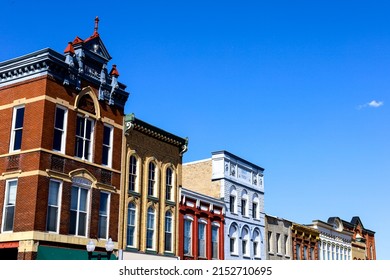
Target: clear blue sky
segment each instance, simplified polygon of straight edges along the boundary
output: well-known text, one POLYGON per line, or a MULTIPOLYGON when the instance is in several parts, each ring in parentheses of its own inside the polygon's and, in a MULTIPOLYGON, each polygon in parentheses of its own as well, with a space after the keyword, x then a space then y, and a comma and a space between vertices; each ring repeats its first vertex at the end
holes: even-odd
POLYGON ((353 216, 360 216, 364 226, 376 232, 377 259, 390 260, 390 244, 386 237, 390 229, 389 217, 390 209, 390 103, 388 99, 390 90, 390 1, 141 1, 92 1, 70 2, 3 0, 1 5, 0 30, 0 62, 47 47, 62 53, 68 42, 78 36, 84 39, 92 35, 95 15, 100 17, 99 33, 112 57, 111 64, 117 64, 121 81, 131 93, 126 108, 126 113, 133 113, 143 120, 182 137, 189 137, 189 149, 184 158, 185 162, 208 158, 213 150, 227 150, 265 168, 265 213, 305 224, 317 219, 325 221, 332 215, 349 221, 353 216))

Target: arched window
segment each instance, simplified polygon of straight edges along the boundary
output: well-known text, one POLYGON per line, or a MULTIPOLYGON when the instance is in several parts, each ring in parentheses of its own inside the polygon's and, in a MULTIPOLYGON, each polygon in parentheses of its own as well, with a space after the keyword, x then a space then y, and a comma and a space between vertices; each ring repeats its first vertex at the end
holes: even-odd
POLYGON ((172 231, 173 227, 172 222, 172 214, 170 211, 166 211, 165 216, 165 251, 172 252, 172 237, 173 239, 172 231))
POLYGON ((216 222, 213 222, 212 225, 211 244, 212 255, 212 259, 219 259, 219 232, 220 224, 216 222))
POLYGON ((173 193, 173 172, 171 168, 167 168, 166 171, 166 200, 168 200, 172 201, 173 193))
POLYGON ((206 231, 207 221, 203 219, 200 219, 198 223, 198 256, 202 258, 205 258, 206 256, 206 231))
POLYGON ((250 255, 249 244, 249 231, 247 227, 242 228, 241 237, 242 242, 241 243, 242 255, 244 256, 248 256, 250 255))
POLYGON ((155 192, 156 190, 155 186, 156 182, 156 167, 154 163, 152 162, 149 163, 148 174, 148 195, 151 196, 156 196, 155 192))
POLYGON ((232 224, 229 229, 230 253, 232 255, 238 255, 238 228, 236 224, 232 224))
POLYGON ((252 237, 253 243, 253 254, 255 258, 261 258, 261 245, 260 247, 261 242, 260 233, 259 229, 255 229, 253 232, 253 239, 252 237))
POLYGON ((147 229, 146 244, 146 248, 149 249, 154 249, 154 244, 155 244, 154 240, 155 226, 155 209, 154 211, 153 207, 149 207, 147 213, 147 229))
POLYGON ((135 247, 136 241, 136 205, 132 202, 128 204, 127 224, 127 246, 130 247, 135 247))
POLYGON ((191 216, 186 215, 184 218, 184 255, 192 255, 192 241, 193 235, 192 233, 193 219, 191 216))
POLYGON ((237 213, 237 192, 234 186, 232 186, 230 193, 229 201, 230 211, 232 213, 237 213))
POLYGON ((248 195, 246 190, 243 190, 241 196, 241 215, 244 216, 248 216, 248 195))
POLYGON ((137 191, 137 160, 135 156, 133 155, 131 155, 129 161, 129 191, 137 191))
POLYGON ((253 195, 252 204, 252 218, 254 219, 258 219, 260 218, 259 209, 260 209, 259 204, 260 206, 259 198, 257 194, 255 194, 253 195))

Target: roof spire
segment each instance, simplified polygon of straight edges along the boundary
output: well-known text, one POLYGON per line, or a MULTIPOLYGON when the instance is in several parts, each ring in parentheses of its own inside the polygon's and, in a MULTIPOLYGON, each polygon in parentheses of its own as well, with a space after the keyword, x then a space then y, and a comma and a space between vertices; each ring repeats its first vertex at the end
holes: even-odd
POLYGON ((99 18, 97 15, 95 18, 95 21, 94 34, 98 34, 98 30, 99 18))

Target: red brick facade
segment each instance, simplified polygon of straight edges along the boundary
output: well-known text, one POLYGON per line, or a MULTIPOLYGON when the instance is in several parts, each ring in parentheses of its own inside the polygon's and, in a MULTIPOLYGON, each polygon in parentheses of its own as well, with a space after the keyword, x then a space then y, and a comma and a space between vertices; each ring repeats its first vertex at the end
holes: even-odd
MULTIPOLYGON (((51 246, 85 251, 85 246, 90 238, 94 239, 98 238, 100 198, 102 192, 109 195, 108 233, 106 238, 111 237, 115 243, 118 239, 119 201, 121 178, 121 162, 124 108, 116 104, 117 100, 110 99, 111 105, 107 101, 108 97, 100 96, 103 86, 109 88, 108 84, 101 83, 87 76, 85 65, 85 75, 67 75, 65 62, 58 62, 50 56, 66 59, 65 57, 48 49, 46 52, 37 52, 36 57, 45 56, 45 62, 38 65, 51 65, 47 69, 39 68, 41 75, 32 74, 26 78, 13 77, 13 80, 0 80, 0 137, 1 141, 0 150, 0 259, 13 259, 17 255, 17 259, 34 259, 39 257, 39 246, 51 246), (78 177, 89 183, 86 214, 86 234, 70 234, 70 230, 72 186, 78 177), (92 119, 93 136, 90 140, 92 158, 88 160, 77 157, 75 153, 77 116, 92 119), (61 183, 58 232, 47 232, 48 215, 49 183, 52 178, 61 183), (66 113, 64 128, 66 136, 64 153, 53 150, 53 144, 56 106, 65 107, 66 113), (4 206, 7 182, 11 180, 17 180, 12 229, 4 229, 4 206), (24 106, 24 115, 20 150, 12 151, 10 145, 15 106, 24 106), (102 164, 103 141, 104 124, 112 128, 112 136, 110 142, 112 154, 111 166, 102 164), (19 241, 18 254, 1 248, 19 241)), ((91 40, 105 49, 97 33, 88 39, 74 44, 86 53, 87 58, 93 57, 87 48, 91 40)), ((11 61, 0 64, 0 70, 8 71, 6 67, 15 67, 11 61)), ((103 53, 96 64, 107 63, 110 57, 106 58, 103 53)), ((118 85, 122 95, 127 99, 123 86, 118 85)), ((26 67, 26 72, 36 68, 38 64, 26 67)), ((104 240, 99 240, 97 250, 104 246, 104 240)), ((22 62, 28 62, 30 55, 21 58, 22 62)), ((84 151, 88 151, 85 145, 84 151)))

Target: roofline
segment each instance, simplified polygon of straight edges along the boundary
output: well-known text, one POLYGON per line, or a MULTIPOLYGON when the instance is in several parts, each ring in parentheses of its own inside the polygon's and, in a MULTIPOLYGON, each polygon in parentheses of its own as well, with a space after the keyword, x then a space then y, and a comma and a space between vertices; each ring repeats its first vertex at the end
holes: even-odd
POLYGON ((213 155, 222 154, 220 153, 225 154, 234 158, 246 164, 256 168, 256 169, 260 169, 262 171, 266 170, 262 167, 242 158, 232 153, 225 150, 218 150, 220 151, 215 151, 211 153, 213 157, 213 155))
POLYGON ((152 136, 156 138, 164 140, 166 142, 173 144, 177 146, 187 146, 188 144, 188 138, 183 138, 173 134, 155 126, 148 123, 138 118, 136 118, 134 114, 127 114, 125 117, 125 123, 130 123, 134 126, 131 128, 141 132, 152 136))

